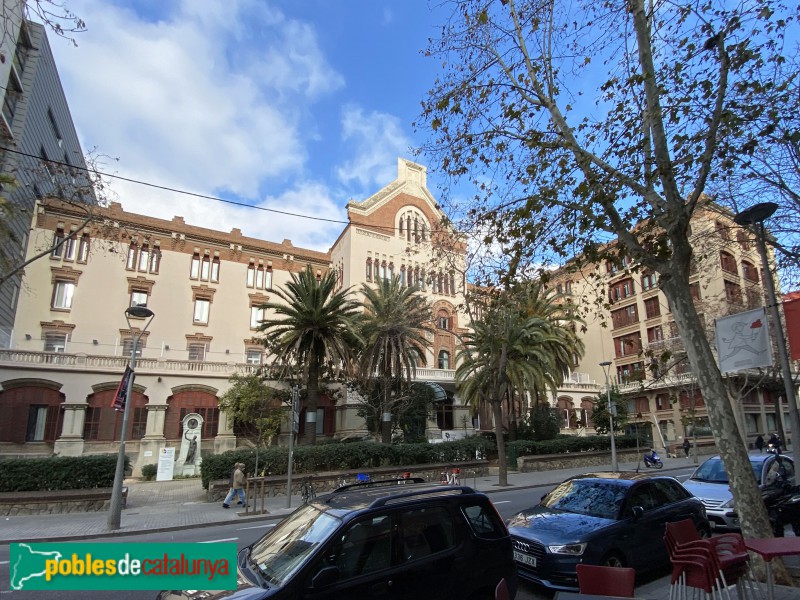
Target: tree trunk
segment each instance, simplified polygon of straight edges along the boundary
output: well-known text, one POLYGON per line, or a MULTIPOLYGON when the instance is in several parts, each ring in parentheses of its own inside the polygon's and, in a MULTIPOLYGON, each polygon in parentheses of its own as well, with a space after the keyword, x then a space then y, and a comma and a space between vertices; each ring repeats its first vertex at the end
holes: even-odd
POLYGON ((500 398, 496 398, 491 401, 498 454, 498 486, 508 486, 507 461, 503 433, 502 410, 502 402, 500 398))
MULTIPOLYGON (((771 537, 771 531, 763 499, 753 476, 748 454, 738 428, 732 407, 728 400, 725 386, 714 355, 706 338, 691 297, 687 273, 674 270, 666 276, 662 275, 661 282, 662 289, 667 297, 690 364, 695 375, 708 410, 709 419, 717 447, 730 479, 730 487, 733 494, 744 537, 771 537)), ((676 255, 683 251, 688 257, 692 249, 675 247, 676 255)))
POLYGON ((390 412, 390 382, 388 378, 384 379, 383 401, 381 405, 380 423, 381 441, 384 444, 390 444, 391 442, 392 425, 391 420, 385 421, 385 415, 390 412))
POLYGON ((316 441, 316 421, 319 398, 319 363, 317 357, 311 357, 311 363, 309 366, 307 392, 305 431, 303 438, 305 443, 309 445, 315 445, 316 441))

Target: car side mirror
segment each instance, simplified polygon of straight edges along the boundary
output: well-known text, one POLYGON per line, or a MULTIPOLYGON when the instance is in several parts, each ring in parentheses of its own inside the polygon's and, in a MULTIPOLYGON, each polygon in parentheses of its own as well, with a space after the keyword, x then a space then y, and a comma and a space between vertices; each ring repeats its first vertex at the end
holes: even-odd
POLYGON ((341 575, 340 570, 337 566, 326 566, 319 570, 314 576, 311 581, 311 587, 314 589, 321 589, 329 586, 338 581, 341 575))
POLYGON ((631 513, 634 520, 637 520, 641 518, 644 514, 644 510, 642 506, 633 506, 631 509, 631 513))

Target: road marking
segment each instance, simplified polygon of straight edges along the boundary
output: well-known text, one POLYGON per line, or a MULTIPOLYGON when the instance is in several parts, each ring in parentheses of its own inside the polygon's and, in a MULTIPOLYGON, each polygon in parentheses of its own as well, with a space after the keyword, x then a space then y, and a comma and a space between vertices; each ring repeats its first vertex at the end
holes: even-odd
POLYGON ((236 537, 232 537, 234 538, 228 538, 215 540, 211 540, 198 542, 199 543, 214 543, 225 542, 236 541, 240 538, 236 537))
POLYGON ((493 501, 493 504, 496 504, 511 503, 511 501, 493 501))
POLYGON ((9 564, 10 564, 10 561, 0 561, 0 565, 9 564))
POLYGON ((253 529, 268 528, 275 527, 274 523, 270 524, 241 528, 236 529, 238 530, 248 530, 253 529))

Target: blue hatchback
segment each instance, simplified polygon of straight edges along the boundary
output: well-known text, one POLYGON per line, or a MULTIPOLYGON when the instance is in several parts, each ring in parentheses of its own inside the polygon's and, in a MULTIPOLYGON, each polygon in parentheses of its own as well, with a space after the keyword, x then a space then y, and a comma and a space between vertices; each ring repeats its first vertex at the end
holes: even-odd
POLYGON ((538 505, 514 515, 508 521, 519 577, 553 589, 577 590, 576 564, 580 563, 632 567, 640 572, 667 566, 669 560, 664 541, 666 523, 692 518, 702 535, 710 535, 710 528, 702 502, 693 496, 675 478, 635 473, 620 473, 602 472, 569 478, 546 495, 538 505))

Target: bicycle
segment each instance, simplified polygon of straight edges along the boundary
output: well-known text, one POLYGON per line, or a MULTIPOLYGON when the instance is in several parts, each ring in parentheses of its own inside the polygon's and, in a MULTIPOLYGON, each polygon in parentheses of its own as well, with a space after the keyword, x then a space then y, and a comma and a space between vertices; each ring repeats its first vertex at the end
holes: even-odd
POLYGON ((301 498, 303 503, 306 504, 311 500, 313 500, 316 496, 316 492, 313 485, 313 483, 310 479, 305 482, 301 484, 301 498))

